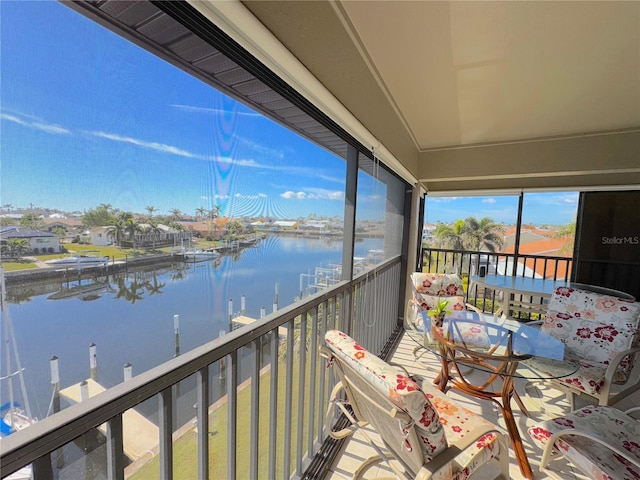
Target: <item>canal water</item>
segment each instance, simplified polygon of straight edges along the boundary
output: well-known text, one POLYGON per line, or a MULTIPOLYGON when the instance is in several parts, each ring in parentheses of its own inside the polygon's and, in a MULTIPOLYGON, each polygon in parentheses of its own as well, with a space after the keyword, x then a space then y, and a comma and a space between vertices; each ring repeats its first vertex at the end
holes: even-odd
MULTIPOLYGON (((90 286, 91 280, 82 280, 83 291, 76 295, 61 287, 74 286, 55 282, 46 285, 7 287, 8 307, 15 334, 31 409, 35 417, 44 418, 49 410, 52 391, 49 359, 58 356, 61 388, 76 384, 90 377, 89 344, 96 343, 98 382, 107 388, 123 381, 123 365, 129 362, 135 376, 176 356, 174 328, 174 315, 179 315, 180 354, 215 339, 229 328, 229 300, 233 300, 233 313, 241 313, 241 295, 245 295, 246 309, 245 315, 258 319, 262 308, 271 314, 277 291, 279 307, 291 304, 300 296, 301 276, 312 274, 315 268, 340 264, 342 253, 342 240, 309 239, 269 236, 257 246, 222 256, 218 260, 193 263, 178 263, 153 270, 133 271, 109 277, 107 283, 90 286)), ((356 256, 365 257, 369 251, 382 249, 382 239, 365 239, 356 243, 356 256)), ((0 403, 8 401, 8 388, 1 388, 0 403)), ((13 385, 17 400, 21 402, 19 385, 13 385)))

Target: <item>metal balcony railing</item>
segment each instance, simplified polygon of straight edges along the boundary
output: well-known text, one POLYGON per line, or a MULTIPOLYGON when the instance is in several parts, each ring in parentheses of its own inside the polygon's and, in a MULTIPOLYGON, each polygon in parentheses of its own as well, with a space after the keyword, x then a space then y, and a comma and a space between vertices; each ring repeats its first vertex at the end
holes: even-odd
MULTIPOLYGON (((515 254, 433 248, 423 248, 421 257, 422 261, 422 271, 456 273, 462 278, 465 285, 465 301, 474 305, 483 311, 493 313, 498 309, 499 301, 496 297, 499 293, 494 290, 482 289, 468 281, 469 277, 482 273, 487 275, 498 274, 551 279, 556 280, 571 281, 572 257, 567 257, 515 254)), ((537 298, 520 296, 515 300, 523 302, 535 303, 543 300, 537 298)), ((523 314, 519 312, 519 317, 523 319, 532 319, 531 314, 523 314)))
POLYGON ((126 381, 10 435, 0 441, 0 462, 3 478, 31 464, 35 480, 54 478, 105 478, 118 480, 128 478, 230 478, 289 478, 302 475, 325 438, 324 417, 334 379, 319 359, 318 350, 327 329, 339 328, 351 335, 370 351, 380 352, 402 331, 398 316, 402 300, 401 261, 397 256, 349 281, 339 283, 126 381), (139 432, 130 433, 138 411, 147 412, 146 417, 156 420, 156 441, 136 459, 130 458, 142 436, 139 432))

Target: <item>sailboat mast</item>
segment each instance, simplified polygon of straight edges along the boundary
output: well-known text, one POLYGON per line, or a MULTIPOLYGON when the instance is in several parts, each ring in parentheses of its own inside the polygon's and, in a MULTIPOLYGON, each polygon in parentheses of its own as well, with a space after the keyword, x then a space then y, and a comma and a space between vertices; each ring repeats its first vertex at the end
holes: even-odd
MULTIPOLYGON (((16 364, 18 375, 20 383, 23 400, 25 411, 29 420, 29 423, 33 423, 33 416, 32 416, 29 402, 26 387, 24 376, 24 371, 21 364, 14 328, 9 329, 11 337, 16 364)), ((7 324, 12 320, 7 316, 7 324)))
POLYGON ((14 398, 11 362, 11 358, 9 344, 10 341, 8 323, 9 319, 7 315, 6 304, 6 295, 4 269, 1 265, 0 268, 0 309, 4 331, 4 335, 7 376, 9 395, 9 425, 13 430, 14 424, 14 398))

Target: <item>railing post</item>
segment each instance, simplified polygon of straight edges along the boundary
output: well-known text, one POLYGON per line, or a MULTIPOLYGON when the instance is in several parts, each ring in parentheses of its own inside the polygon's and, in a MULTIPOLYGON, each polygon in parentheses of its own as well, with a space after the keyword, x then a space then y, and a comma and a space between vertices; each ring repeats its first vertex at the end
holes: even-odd
POLYGON ((235 351, 226 357, 229 364, 227 372, 227 436, 228 434, 227 443, 228 447, 227 454, 227 478, 232 479, 237 478, 237 404, 238 373, 237 356, 237 351, 235 351))
POLYGON ((50 454, 46 454, 33 462, 33 480, 53 480, 53 470, 51 464, 51 458, 50 454))
POLYGON ((172 415, 173 409, 172 386, 161 391, 159 395, 159 442, 160 480, 173 480, 173 449, 172 436, 173 426, 172 415))
POLYGON ((198 450, 198 480, 209 480, 209 423, 208 419, 209 399, 209 367, 207 366, 198 371, 196 375, 197 387, 197 428, 198 450))
POLYGON ((249 444, 250 472, 249 479, 257 480, 259 476, 258 467, 259 454, 260 418, 260 371, 261 349, 261 338, 257 338, 252 343, 254 359, 251 377, 250 422, 250 440, 249 444))
POLYGON ((278 329, 271 330, 270 343, 271 366, 270 377, 270 409, 269 432, 269 449, 268 478, 272 479, 276 479, 276 462, 278 403, 278 358, 279 336, 278 329))
POLYGON ((107 478, 110 480, 124 480, 124 470, 125 466, 123 440, 123 432, 122 415, 118 415, 107 422, 107 431, 106 435, 107 445, 107 478))

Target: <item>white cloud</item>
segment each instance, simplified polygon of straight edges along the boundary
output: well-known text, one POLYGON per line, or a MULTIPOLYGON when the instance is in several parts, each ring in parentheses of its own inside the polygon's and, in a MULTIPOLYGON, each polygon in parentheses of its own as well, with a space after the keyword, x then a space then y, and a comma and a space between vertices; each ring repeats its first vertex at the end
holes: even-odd
POLYGON ((171 154, 191 158, 209 160, 210 157, 190 152, 171 145, 164 144, 156 142, 151 142, 131 137, 99 131, 87 131, 88 134, 101 138, 118 142, 131 144, 133 145, 163 153, 171 154))
POLYGON ((67 135, 72 133, 71 131, 57 124, 45 123, 38 120, 33 120, 18 116, 4 113, 0 113, 0 118, 28 128, 34 129, 46 132, 46 133, 67 135))
POLYGON ((248 195, 246 194, 236 193, 235 195, 234 193, 234 198, 241 199, 257 200, 257 199, 261 198, 265 198, 268 196, 265 194, 261 193, 248 195))
POLYGON ((429 202, 440 203, 449 203, 457 200, 461 197, 446 197, 428 196, 428 200, 429 202))
POLYGON ((482 203, 495 204, 496 202, 497 201, 493 198, 486 198, 482 200, 482 203))
POLYGON ((240 115, 238 116, 261 117, 265 117, 261 113, 254 112, 234 111, 232 112, 221 109, 212 108, 186 105, 174 104, 170 104, 171 107, 188 112, 199 113, 229 114, 240 115))
POLYGON ((301 191, 295 192, 291 191, 287 191, 279 195, 283 198, 288 199, 307 199, 330 200, 343 200, 345 194, 341 191, 335 191, 317 188, 310 188, 305 191, 301 191))

